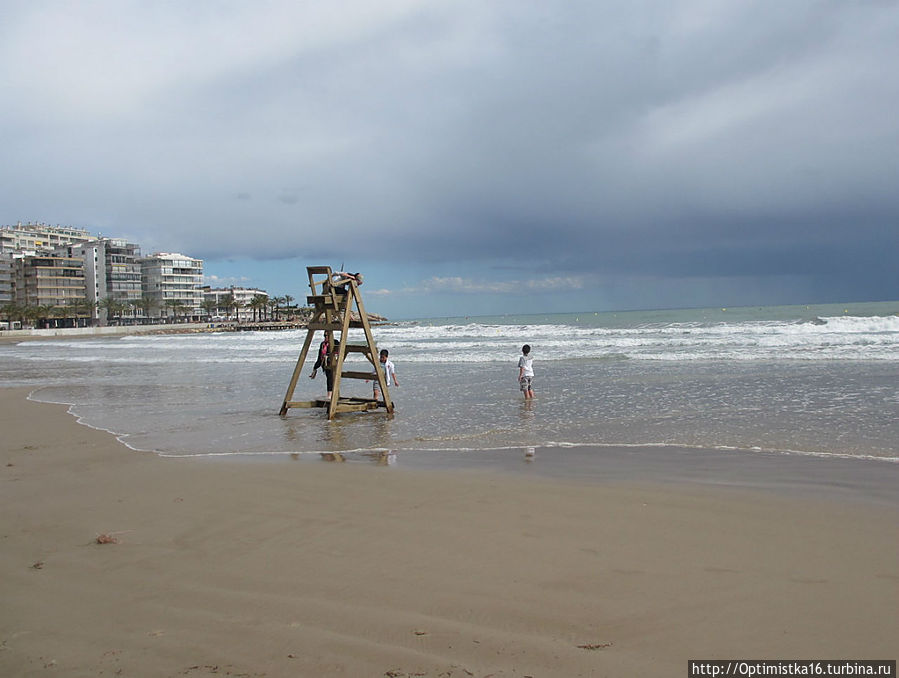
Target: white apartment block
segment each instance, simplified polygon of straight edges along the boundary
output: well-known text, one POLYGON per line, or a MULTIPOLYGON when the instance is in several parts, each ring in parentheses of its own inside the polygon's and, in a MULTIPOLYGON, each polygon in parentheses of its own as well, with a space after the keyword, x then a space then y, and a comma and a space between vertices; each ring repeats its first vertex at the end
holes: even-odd
POLYGON ((0 226, 0 251, 33 250, 48 252, 61 246, 89 240, 93 238, 87 230, 73 227, 50 226, 42 223, 33 223, 23 224, 19 223, 14 226, 0 226))
POLYGON ((215 306, 210 313, 211 316, 240 321, 247 321, 255 319, 261 319, 264 309, 255 311, 250 305, 255 297, 260 296, 268 300, 268 293, 258 289, 238 287, 224 288, 216 288, 204 287, 203 292, 204 300, 211 300, 215 302, 215 306), (226 308, 226 299, 231 296, 236 304, 226 308))
POLYGON ((203 260, 195 259, 179 253, 155 253, 147 257, 140 259, 143 296, 148 298, 154 304, 148 309, 150 317, 160 317, 175 316, 175 311, 172 304, 178 304, 187 310, 178 311, 178 315, 198 317, 205 313, 202 309, 203 293, 202 287, 203 277, 203 260))

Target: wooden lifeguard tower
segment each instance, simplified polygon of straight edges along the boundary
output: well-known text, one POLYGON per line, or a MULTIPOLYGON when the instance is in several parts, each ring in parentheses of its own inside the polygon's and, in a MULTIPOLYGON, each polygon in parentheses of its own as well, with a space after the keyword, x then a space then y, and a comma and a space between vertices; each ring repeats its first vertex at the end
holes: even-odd
POLYGON ((307 266, 311 295, 307 297, 308 304, 314 307, 308 326, 308 331, 279 413, 284 416, 290 408, 305 408, 320 407, 328 409, 328 418, 332 420, 336 413, 371 410, 383 407, 392 414, 394 409, 387 387, 384 372, 378 359, 378 354, 356 279, 333 274, 329 266, 307 266), (291 400, 315 333, 319 330, 323 330, 328 341, 330 362, 333 379, 332 397, 306 401, 291 400), (378 400, 372 397, 339 397, 342 378, 373 380, 378 383, 382 399, 378 400), (344 361, 348 352, 358 352, 364 354, 373 368, 373 372, 343 371, 344 361), (366 344, 349 344, 348 332, 352 328, 364 329, 366 344))

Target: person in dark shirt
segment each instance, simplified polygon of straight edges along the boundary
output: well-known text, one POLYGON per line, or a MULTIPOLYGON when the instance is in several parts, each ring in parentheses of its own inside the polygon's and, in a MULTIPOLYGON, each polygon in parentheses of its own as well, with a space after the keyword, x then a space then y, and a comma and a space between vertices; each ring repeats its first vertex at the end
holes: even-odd
POLYGON ((326 376, 327 398, 329 401, 332 398, 333 384, 332 359, 336 356, 336 351, 339 346, 339 342, 335 342, 334 347, 334 354, 331 353, 328 338, 326 334, 325 340, 320 343, 317 359, 314 365, 312 373, 309 375, 311 379, 315 379, 318 369, 322 369, 326 376))

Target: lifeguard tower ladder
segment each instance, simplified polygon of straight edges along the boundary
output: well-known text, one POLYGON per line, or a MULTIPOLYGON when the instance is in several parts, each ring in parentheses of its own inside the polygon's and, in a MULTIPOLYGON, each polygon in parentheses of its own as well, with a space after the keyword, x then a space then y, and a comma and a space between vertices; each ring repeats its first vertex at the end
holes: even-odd
POLYGON ((290 408, 305 408, 320 407, 328 409, 328 419, 333 419, 336 413, 371 410, 383 407, 392 414, 394 409, 387 387, 384 372, 380 364, 368 317, 365 310, 356 280, 352 278, 335 281, 329 266, 307 266, 311 294, 306 300, 313 308, 307 334, 280 410, 280 415, 285 415, 290 408), (293 401, 293 395, 315 333, 323 329, 328 340, 330 364, 333 371, 332 399, 321 398, 310 401, 293 401), (371 397, 339 397, 342 378, 373 380, 379 384, 382 401, 371 397), (342 371, 347 352, 362 352, 372 365, 373 372, 342 371), (362 328, 366 339, 366 344, 351 344, 348 340, 348 331, 352 328, 362 328), (355 303, 356 317, 352 317, 355 303))

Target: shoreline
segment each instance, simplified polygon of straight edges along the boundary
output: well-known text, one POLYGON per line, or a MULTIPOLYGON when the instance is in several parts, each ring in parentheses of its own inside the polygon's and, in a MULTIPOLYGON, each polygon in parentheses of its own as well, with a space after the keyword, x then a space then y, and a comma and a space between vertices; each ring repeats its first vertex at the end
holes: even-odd
POLYGON ((899 507, 899 462, 889 459, 748 450, 722 450, 707 448, 690 448, 674 445, 655 446, 581 445, 558 447, 508 448, 488 450, 392 450, 380 449, 321 452, 226 453, 166 454, 133 448, 124 441, 118 443, 135 452, 155 455, 165 459, 194 460, 198 462, 246 464, 319 464, 325 462, 355 466, 379 466, 421 472, 507 477, 589 485, 617 485, 634 483, 686 488, 719 487, 748 490, 791 498, 806 497, 899 507))
POLYGON ((487 455, 450 451, 427 453, 397 452, 395 464, 418 470, 441 472, 467 471, 584 484, 648 484, 676 488, 727 488, 746 490, 790 498, 803 497, 884 505, 899 508, 899 463, 890 460, 766 452, 751 450, 724 450, 673 446, 601 446, 581 445, 569 447, 536 447, 531 454, 527 448, 494 451, 487 455))
POLYGON ((42 400, 35 396, 42 387, 21 387, 28 389, 27 399, 34 403, 66 406, 68 413, 79 425, 111 435, 118 444, 135 453, 145 453, 167 459, 191 459, 243 463, 318 463, 322 461, 407 468, 434 472, 513 473, 519 476, 588 483, 648 482, 672 485, 741 487, 785 495, 827 496, 833 493, 854 501, 883 503, 899 506, 899 458, 780 450, 692 447, 673 444, 655 445, 577 444, 489 449, 425 449, 391 450, 382 448, 326 451, 253 453, 167 453, 132 446, 126 439, 130 435, 87 423, 73 410, 73 403, 42 400))
MULTIPOLYGON (((47 339, 85 339, 101 337, 116 337, 140 335, 185 334, 234 332, 251 330, 262 331, 273 331, 269 326, 273 323, 171 323, 165 324, 113 326, 74 328, 60 328, 9 330, 0 330, 0 344, 14 344, 23 341, 47 339)), ((305 322, 277 323, 277 331, 284 329, 303 329, 307 326, 305 322)))
MULTIPOLYGON (((357 463, 218 463, 129 451, 107 433, 78 424, 64 406, 25 400, 30 388, 0 389, 0 506, 0 580, 5 612, 0 618, 0 673, 7 675, 213 675, 493 676, 675 675, 696 658, 893 658, 899 626, 896 613, 899 552, 894 535, 899 512, 895 505, 846 501, 843 494, 777 494, 742 485, 640 482, 610 472, 604 483, 510 473, 477 473, 409 467, 404 460, 390 470, 357 463), (104 533, 118 543, 97 544, 104 533)), ((550 453, 545 447, 526 468, 531 469, 550 453)))

